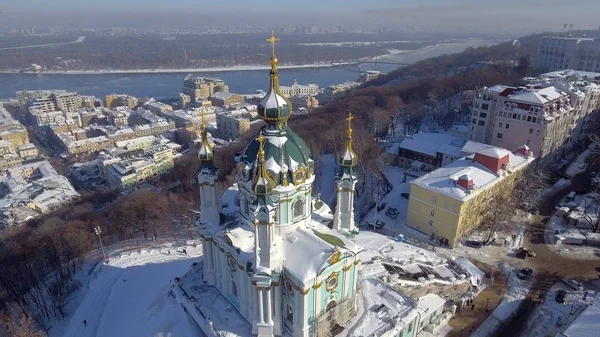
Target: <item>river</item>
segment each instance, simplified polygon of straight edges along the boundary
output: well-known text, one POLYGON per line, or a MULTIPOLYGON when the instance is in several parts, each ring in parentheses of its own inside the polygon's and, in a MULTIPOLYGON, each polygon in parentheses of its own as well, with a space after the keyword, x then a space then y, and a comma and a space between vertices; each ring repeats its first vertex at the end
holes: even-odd
MULTIPOLYGON (((185 73, 119 74, 110 74, 0 74, 0 98, 14 98, 16 91, 23 90, 58 89, 64 89, 86 95, 101 97, 111 93, 124 93, 139 97, 175 97, 182 89, 182 83, 185 73)), ((295 79, 301 84, 313 83, 323 87, 342 82, 356 80, 362 72, 369 70, 378 70, 384 72, 395 70, 399 65, 387 64, 365 64, 358 66, 280 69, 280 84, 289 86, 295 79)), ((268 75, 266 70, 233 70, 217 72, 194 73, 194 75, 220 78, 226 81, 231 92, 246 94, 255 92, 259 89, 266 90, 268 85, 268 75)), ((382 57, 381 62, 391 61, 401 63, 412 63, 425 59, 449 53, 458 53, 469 47, 475 47, 499 43, 502 41, 472 40, 462 42, 434 45, 423 49, 403 52, 382 57)))

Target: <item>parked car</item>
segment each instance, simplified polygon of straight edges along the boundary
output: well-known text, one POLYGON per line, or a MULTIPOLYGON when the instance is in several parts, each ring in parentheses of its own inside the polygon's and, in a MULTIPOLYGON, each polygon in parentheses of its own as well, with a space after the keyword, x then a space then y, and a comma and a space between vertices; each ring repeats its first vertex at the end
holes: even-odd
POLYGON ((409 195, 410 197, 409 193, 401 193, 401 197, 406 198, 404 199, 409 199, 409 195))
POLYGON ((379 230, 381 229, 385 226, 385 222, 380 220, 377 220, 374 225, 375 226, 373 226, 375 230, 379 230))
POLYGON ((473 240, 468 240, 464 242, 464 245, 469 247, 476 248, 481 248, 483 246, 482 242, 473 240))
POLYGON ((517 249, 516 256, 520 258, 525 259, 528 257, 535 257, 536 255, 536 253, 526 248, 522 247, 521 247, 517 249))
POLYGON ((391 218, 394 219, 396 219, 399 214, 398 210, 396 208, 390 207, 386 210, 385 214, 391 218))
POLYGON ((387 206, 387 202, 385 202, 383 203, 379 205, 378 204, 377 211, 378 212, 382 210, 387 206))
POLYGON ((519 271, 517 275, 520 279, 525 279, 529 278, 533 274, 533 270, 531 268, 527 267, 519 271))
POLYGON ((555 299, 556 302, 562 304, 565 302, 565 299, 567 295, 567 293, 565 290, 561 289, 557 291, 555 299))

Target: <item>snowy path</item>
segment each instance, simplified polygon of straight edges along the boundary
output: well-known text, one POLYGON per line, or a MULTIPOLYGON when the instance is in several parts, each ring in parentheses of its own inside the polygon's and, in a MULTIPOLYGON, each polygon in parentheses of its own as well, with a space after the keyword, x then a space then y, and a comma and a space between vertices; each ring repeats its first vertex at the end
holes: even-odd
POLYGON ((99 324, 99 320, 90 320, 91 317, 96 316, 98 309, 103 311, 106 306, 109 295, 113 287, 124 271, 124 269, 112 269, 104 271, 101 268, 99 278, 95 280, 90 284, 88 293, 74 315, 70 318, 70 323, 63 336, 66 337, 72 337, 95 336, 95 332, 98 328, 99 324), (88 327, 83 325, 83 320, 89 320, 88 327))
POLYGON ((196 328, 186 318, 180 305, 168 293, 175 277, 183 275, 201 253, 201 248, 188 248, 189 257, 179 254, 168 255, 155 250, 131 253, 113 261, 108 265, 102 265, 91 275, 97 275, 89 284, 89 288, 84 288, 80 291, 86 292, 83 299, 69 319, 66 328, 58 326, 50 332, 50 337, 139 337, 153 336, 168 337, 175 336, 188 337, 197 336, 196 328), (83 326, 83 320, 87 320, 87 326, 83 326))

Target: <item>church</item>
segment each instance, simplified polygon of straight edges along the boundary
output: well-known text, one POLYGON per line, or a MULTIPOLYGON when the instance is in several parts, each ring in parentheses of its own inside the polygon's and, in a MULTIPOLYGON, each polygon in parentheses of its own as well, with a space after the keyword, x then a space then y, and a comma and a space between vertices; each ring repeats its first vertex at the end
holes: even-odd
POLYGON ((290 101, 281 94, 279 86, 278 60, 275 56, 275 44, 278 40, 273 34, 269 39, 272 49, 269 91, 259 104, 258 114, 267 123, 251 140, 238 159, 234 185, 221 194, 218 179, 218 169, 214 165, 214 146, 207 137, 206 125, 202 123, 202 142, 198 154, 201 164, 198 174, 200 193, 200 214, 198 222, 204 256, 203 279, 207 285, 214 286, 251 325, 253 335, 260 337, 285 336, 303 337, 324 336, 340 330, 357 313, 357 294, 358 272, 361 263, 357 255, 361 249, 349 239, 358 233, 354 220, 354 204, 357 156, 352 148, 352 115, 349 116, 345 148, 339 158, 340 171, 336 173, 337 205, 335 211, 313 195, 313 184, 315 180, 315 167, 312 155, 306 144, 287 124, 292 112, 290 101))

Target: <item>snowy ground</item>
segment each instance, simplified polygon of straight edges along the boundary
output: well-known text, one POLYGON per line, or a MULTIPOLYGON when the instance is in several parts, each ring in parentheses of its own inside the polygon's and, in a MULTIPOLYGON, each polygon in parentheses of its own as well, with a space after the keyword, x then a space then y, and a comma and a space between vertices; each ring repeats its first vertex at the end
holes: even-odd
POLYGON ((198 336, 194 326, 190 324, 182 309, 168 293, 174 278, 186 272, 201 253, 201 248, 188 247, 188 257, 171 249, 170 256, 166 249, 162 251, 155 250, 127 253, 120 258, 112 259, 109 265, 99 265, 90 277, 89 285, 85 286, 75 296, 73 302, 74 310, 67 319, 55 325, 50 332, 50 337, 91 337, 102 336, 125 337, 153 337, 198 336), (82 325, 85 319, 88 326, 82 325))
POLYGON ((505 262, 500 264, 500 268, 504 274, 508 276, 508 289, 506 294, 503 299, 493 312, 473 334, 471 334, 471 337, 486 337, 491 335, 500 325, 504 321, 508 319, 516 312, 520 305, 527 295, 529 291, 528 285, 517 277, 518 270, 512 267, 507 263, 505 262))
POLYGON ((537 307, 535 312, 531 315, 526 327, 526 331, 523 335, 530 337, 536 337, 555 336, 558 332, 562 332, 588 305, 592 304, 597 295, 597 292, 586 290, 575 290, 562 281, 553 286, 546 296, 543 303, 537 307), (556 302, 556 295, 559 290, 564 290, 568 292, 563 304, 556 302))

